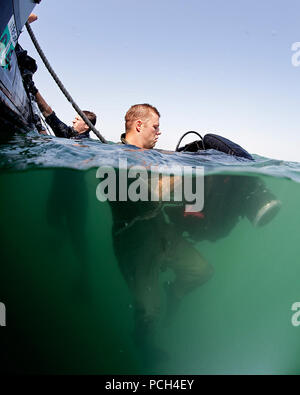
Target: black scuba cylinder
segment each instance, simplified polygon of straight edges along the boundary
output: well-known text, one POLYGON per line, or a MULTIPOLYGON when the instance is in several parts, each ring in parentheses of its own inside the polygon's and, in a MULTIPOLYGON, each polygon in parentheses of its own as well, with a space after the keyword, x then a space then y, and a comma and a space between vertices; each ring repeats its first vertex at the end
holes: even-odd
POLYGON ((206 134, 203 139, 199 133, 193 131, 188 131, 181 137, 176 147, 175 151, 180 152, 196 152, 200 150, 214 149, 225 153, 231 155, 248 159, 253 161, 253 157, 243 148, 239 145, 221 136, 214 134, 206 134), (184 137, 190 133, 194 133, 198 135, 201 140, 197 140, 187 144, 180 148, 180 144, 184 137))

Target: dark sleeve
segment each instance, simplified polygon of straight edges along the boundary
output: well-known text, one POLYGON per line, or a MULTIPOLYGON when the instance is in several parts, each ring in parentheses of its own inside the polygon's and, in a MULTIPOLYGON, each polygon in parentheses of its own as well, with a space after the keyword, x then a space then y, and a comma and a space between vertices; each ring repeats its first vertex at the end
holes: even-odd
POLYGON ((64 123, 56 116, 55 112, 52 112, 49 116, 45 118, 45 119, 48 124, 52 129, 55 135, 55 136, 60 137, 69 138, 73 137, 73 135, 72 128, 68 126, 64 123))

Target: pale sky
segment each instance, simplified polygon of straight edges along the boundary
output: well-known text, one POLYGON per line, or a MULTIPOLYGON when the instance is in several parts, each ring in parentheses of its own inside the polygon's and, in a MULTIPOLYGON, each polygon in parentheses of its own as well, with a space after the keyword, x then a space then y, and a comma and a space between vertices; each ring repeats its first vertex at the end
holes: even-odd
MULTIPOLYGON (((196 130, 201 134, 216 133, 234 141, 252 153, 273 158, 300 162, 300 123, 299 118, 300 88, 300 68, 292 65, 292 44, 300 41, 300 4, 298 0, 113 0, 106 1, 95 0, 44 0, 34 10, 40 19, 31 25, 52 66, 80 107, 94 111, 98 116, 97 127, 108 140, 117 141, 124 130, 124 116, 130 105, 145 102, 156 106, 161 114, 161 136, 155 148, 174 149, 180 136, 188 130, 196 130)), ((58 89, 39 58, 25 30, 20 37, 20 44, 37 60, 39 68, 35 76, 35 82, 41 93, 63 121, 70 124, 76 113, 58 89)), ((196 139, 192 136, 186 142, 196 139)))

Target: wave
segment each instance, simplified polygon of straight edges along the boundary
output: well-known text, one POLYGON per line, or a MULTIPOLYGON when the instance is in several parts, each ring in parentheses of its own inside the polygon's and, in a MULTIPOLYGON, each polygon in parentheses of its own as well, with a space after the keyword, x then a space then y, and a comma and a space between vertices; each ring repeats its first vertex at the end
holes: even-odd
POLYGON ((119 167, 120 160, 126 159, 128 166, 142 165, 148 168, 152 166, 203 166, 206 174, 250 174, 263 175, 290 179, 296 182, 300 182, 300 163, 272 159, 253 154, 255 161, 251 161, 241 158, 234 157, 215 150, 209 150, 197 153, 180 153, 163 150, 144 150, 131 146, 124 146, 120 144, 102 144, 98 141, 89 139, 78 141, 46 136, 40 136, 33 132, 26 135, 16 135, 7 143, 1 145, 0 154, 0 170, 5 171, 14 171, 44 168, 67 168, 79 170, 86 170, 103 166, 119 167))

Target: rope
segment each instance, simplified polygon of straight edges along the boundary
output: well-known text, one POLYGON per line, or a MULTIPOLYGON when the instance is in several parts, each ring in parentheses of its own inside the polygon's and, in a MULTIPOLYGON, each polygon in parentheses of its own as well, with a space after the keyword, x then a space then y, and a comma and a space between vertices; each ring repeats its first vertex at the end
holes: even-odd
POLYGON ((45 129, 51 137, 52 134, 43 116, 41 112, 40 113, 40 118, 42 122, 44 125, 45 129))
POLYGON ((67 99, 72 105, 75 110, 89 127, 92 130, 102 143, 108 143, 105 139, 100 133, 94 126, 74 101, 52 68, 40 46, 28 22, 26 22, 26 27, 28 32, 35 47, 47 69, 67 99))

